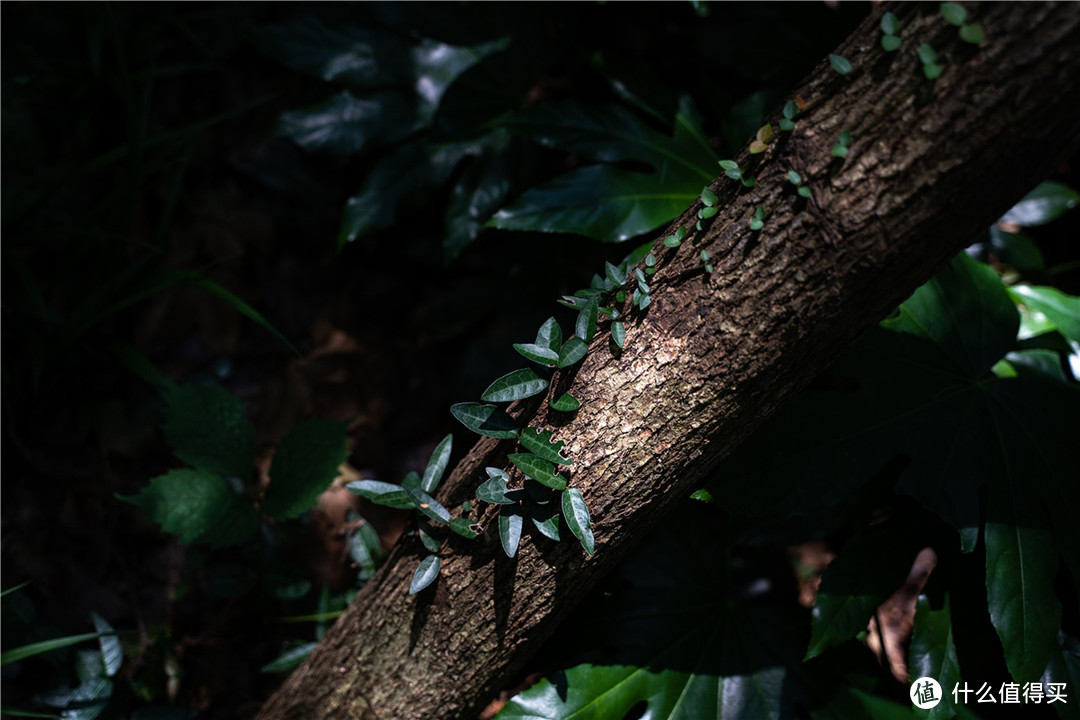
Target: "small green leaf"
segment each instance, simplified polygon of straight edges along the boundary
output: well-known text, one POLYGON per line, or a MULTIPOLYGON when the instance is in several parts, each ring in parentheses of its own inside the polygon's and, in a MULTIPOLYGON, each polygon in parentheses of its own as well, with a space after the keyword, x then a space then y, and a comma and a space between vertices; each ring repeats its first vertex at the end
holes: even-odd
POLYGON ((575 328, 577 336, 587 343, 591 341, 595 333, 598 319, 598 299, 592 298, 580 309, 577 319, 575 328))
POLYGON ((674 237, 681 242, 683 240, 688 236, 688 231, 684 226, 680 225, 674 234, 674 237))
POLYGON ((728 170, 724 172, 729 178, 734 179, 742 179, 742 171, 739 169, 732 170, 728 170))
POLYGON ((708 262, 710 258, 710 254, 705 250, 700 251, 700 257, 703 262, 708 262))
POLYGON ((514 344, 513 347, 519 354, 532 361, 544 366, 552 366, 556 364, 558 360, 558 353, 557 351, 538 344, 514 344))
POLYGON ((588 350, 588 346, 584 341, 577 337, 570 337, 563 346, 560 352, 558 366, 560 368, 566 368, 580 361, 586 354, 588 350))
POLYGON ((798 106, 794 100, 788 100, 783 107, 782 112, 784 119, 791 120, 798 114, 798 106))
POLYGON ((565 393, 557 399, 552 400, 549 404, 552 409, 561 412, 573 412, 580 408, 580 402, 569 393, 565 393))
POLYGON ((847 156, 849 152, 849 148, 841 144, 836 144, 832 149, 832 155, 835 157, 842 158, 847 156))
POLYGON ((674 235, 665 237, 663 241, 666 246, 671 247, 677 247, 681 244, 680 240, 676 239, 674 235))
POLYGON ((529 506, 530 518, 535 526, 541 534, 550 539, 556 541, 560 541, 559 525, 560 527, 559 515, 555 509, 555 503, 538 504, 534 503, 529 506))
POLYGON ((617 268, 609 262, 605 262, 605 276, 608 282, 610 289, 624 285, 626 281, 625 277, 625 273, 620 273, 619 269, 617 268))
POLYGON ((902 44, 900 37, 893 35, 886 35, 881 38, 881 47, 887 52, 892 52, 898 50, 902 44))
POLYGON ((811 195, 811 189, 807 186, 800 186, 798 189, 798 195, 804 198, 809 198, 811 195))
POLYGON ((920 60, 924 65, 936 63, 937 59, 937 54, 933 47, 926 43, 921 43, 918 49, 917 53, 920 60))
POLYGON ((450 529, 455 533, 467 539, 475 539, 479 534, 473 529, 473 524, 468 518, 455 518, 450 521, 450 529))
POLYGON ((798 185, 802 183, 802 179, 800 175, 795 170, 789 170, 787 173, 787 177, 789 181, 793 184, 798 185))
POLYGON ((887 12, 881 17, 880 25, 882 32, 887 36, 892 36, 896 35, 899 29, 899 22, 896 16, 892 12, 887 12))
POLYGON ((400 509, 413 509, 415 505, 407 493, 405 487, 385 482, 370 480, 349 482, 346 486, 347 490, 368 499, 377 504, 400 509))
POLYGON ((942 69, 939 65, 931 63, 923 65, 924 76, 929 80, 935 80, 940 76, 942 69))
POLYGON ((753 231, 760 231, 763 227, 763 221, 759 219, 755 218, 750 221, 750 229, 753 231))
POLYGON ((702 219, 710 219, 716 215, 719 210, 715 207, 705 207, 698 211, 698 217, 702 219))
POLYGON ((594 538, 591 528, 591 521, 588 509, 581 495, 580 491, 575 488, 571 488, 562 493, 562 513, 572 533, 578 538, 587 554, 591 556, 594 552, 594 538))
POLYGON ((429 555, 423 559, 414 574, 411 583, 409 593, 416 594, 433 583, 437 579, 441 566, 441 562, 440 558, 434 555, 429 555))
POLYGON ((438 485, 442 478, 451 453, 453 435, 448 433, 436 447, 432 454, 426 467, 420 487, 425 493, 432 493, 438 485))
POLYGON ((704 267, 705 272, 711 274, 714 270, 713 266, 710 264, 706 264, 704 267))
POLYGON ((940 13, 948 23, 958 27, 964 24, 967 18, 967 11, 962 5, 952 2, 942 2, 940 5, 940 13))
POLYGON ((763 144, 769 143, 773 135, 773 130, 771 124, 767 123, 758 130, 755 136, 756 139, 763 144))
POLYGON ((655 255, 650 252, 645 258, 645 264, 648 269, 655 266, 657 261, 655 255))
MULTIPOLYGON (((489 402, 508 402, 534 396, 546 390, 548 386, 548 381, 540 377, 531 369, 525 368, 507 374, 493 382, 482 394, 482 399, 489 402)), ((596 307, 594 301, 591 306, 596 307)))
POLYGON ((566 488, 566 479, 562 476, 555 473, 553 463, 530 453, 518 453, 507 456, 511 463, 527 476, 548 487, 557 490, 562 490, 566 488))
POLYGON ((790 119, 786 118, 782 118, 779 122, 779 126, 782 131, 793 131, 795 127, 795 123, 790 119))
POLYGON ((829 61, 833 69, 838 73, 842 75, 848 75, 852 69, 850 62, 842 56, 831 54, 829 56, 829 61))
POLYGON ((846 147, 850 146, 851 140, 851 132, 849 129, 845 129, 840 135, 838 139, 838 144, 846 147))
POLYGON ((505 507, 501 509, 498 521, 500 541, 505 552, 509 558, 514 558, 518 549, 522 531, 523 519, 518 508, 505 507))
POLYGON ((716 205, 718 201, 718 197, 712 189, 706 186, 701 192, 700 197, 702 202, 707 206, 712 207, 716 205))
POLYGON ((751 177, 747 177, 742 179, 742 184, 744 187, 751 188, 756 185, 756 179, 751 177))
POLYGON ((512 439, 517 437, 519 431, 512 417, 496 406, 473 402, 453 404, 450 409, 452 415, 469 429, 479 434, 499 439, 512 439))
POLYGON ((570 465, 573 461, 562 454, 562 449, 565 443, 561 441, 556 443, 552 441, 552 430, 546 430, 542 431, 537 428, 530 427, 523 430, 518 440, 524 448, 537 456, 553 463, 570 465))
POLYGON ((758 220, 763 220, 765 216, 765 211, 763 206, 757 206, 754 213, 754 218, 758 220))
POLYGON ((444 506, 439 503, 427 493, 420 489, 406 487, 404 490, 420 512, 433 520, 442 524, 447 524, 451 521, 451 516, 444 506))
POLYGON ((639 297, 638 306, 641 310, 645 310, 651 303, 651 299, 649 295, 642 293, 639 297))
POLYGON ((481 500, 490 504, 507 505, 515 504, 520 491, 508 489, 509 476, 504 470, 487 466, 488 479, 477 488, 476 497, 481 500))
POLYGON ((962 26, 959 32, 959 37, 964 41, 968 43, 978 45, 984 40, 984 32, 981 24, 970 24, 962 26))
POLYGON ((614 343, 621 349, 624 347, 625 339, 625 328, 623 322, 613 322, 611 326, 611 332, 614 343))
POLYGON ((725 171, 740 170, 737 162, 730 160, 720 160, 719 163, 722 169, 727 170, 725 171))

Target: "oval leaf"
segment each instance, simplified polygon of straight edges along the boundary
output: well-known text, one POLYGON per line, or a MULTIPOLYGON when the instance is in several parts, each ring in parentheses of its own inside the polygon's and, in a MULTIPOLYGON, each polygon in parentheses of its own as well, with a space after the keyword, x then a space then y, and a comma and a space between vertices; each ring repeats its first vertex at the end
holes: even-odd
POLYGON ((580 402, 574 397, 568 393, 565 393, 558 398, 549 403, 551 408, 557 411, 564 412, 573 412, 580 408, 580 402))
POLYGON ((529 427, 522 431, 519 441, 524 448, 539 457, 554 463, 570 465, 573 461, 563 455, 561 451, 565 443, 561 441, 556 443, 552 441, 552 430, 541 431, 537 428, 529 427))
POLYGON ((586 354, 588 350, 588 346, 584 341, 577 337, 570 337, 563 346, 560 352, 558 366, 560 368, 566 368, 580 361, 586 354))
POLYGON ((450 529, 455 533, 467 539, 475 539, 479 534, 473 529, 473 524, 468 518, 455 518, 450 521, 450 529))
POLYGON ((554 504, 532 504, 529 509, 530 511, 530 518, 535 526, 541 534, 550 539, 556 541, 560 541, 559 526, 559 515, 554 504))
POLYGON ((556 474, 552 463, 530 453, 521 453, 517 454, 509 454, 508 459, 527 476, 548 487, 557 490, 562 490, 566 488, 566 478, 556 474))
POLYGON ((433 492, 442 478, 452 450, 452 435, 448 433, 435 448, 425 470, 420 487, 425 493, 433 492))
POLYGON ((597 298, 592 298, 580 309, 576 323, 576 332, 577 336, 587 343, 592 340, 595 333, 598 320, 598 316, 599 304, 597 298))
POLYGON ((562 493, 562 512, 567 524, 574 536, 578 538, 587 554, 591 556, 594 551, 594 538, 591 528, 591 519, 586 505, 579 490, 571 488, 562 493))
POLYGON ((549 317, 539 329, 536 337, 535 344, 549 349, 557 354, 562 343, 562 330, 558 323, 554 317, 549 317))
POLYGON ((346 489, 381 505, 402 509, 411 509, 416 507, 409 497, 404 487, 394 484, 371 480, 348 482, 346 489))
POLYGON ((417 488, 410 488, 408 487, 404 489, 409 498, 423 514, 435 521, 443 524, 447 524, 451 521, 451 516, 444 506, 439 503, 427 493, 417 488))
POLYGON ((880 25, 882 32, 888 35, 896 35, 899 29, 899 23, 897 18, 892 12, 887 12, 881 17, 880 25))
POLYGON ((829 54, 829 61, 833 69, 838 73, 842 75, 846 75, 850 73, 852 69, 850 62, 842 56, 833 54, 829 54))
POLYGON ((553 350, 539 344, 514 344, 513 348, 523 356, 532 361, 545 366, 552 366, 558 363, 559 355, 557 350, 553 350))
POLYGON ((414 574, 410 586, 409 594, 416 594, 433 583, 437 579, 441 566, 441 561, 437 556, 429 555, 423 559, 414 574))
POLYGON ((1061 183, 1048 181, 1041 183, 1003 216, 1000 221, 1014 223, 1021 226, 1033 226, 1045 224, 1059 217, 1080 201, 1080 193, 1061 183))
POLYGON ((958 3, 952 2, 944 2, 940 3, 940 13, 948 23, 958 27, 964 24, 967 18, 967 12, 965 8, 958 3))
POLYGON ((489 467, 485 468, 490 478, 477 488, 476 497, 485 502, 502 505, 512 505, 517 501, 511 494, 518 492, 508 490, 507 485, 509 477, 503 470, 489 467))
POLYGON ((450 409, 453 416, 472 431, 482 435, 499 439, 511 439, 516 438, 519 432, 513 418, 495 405, 472 402, 454 404, 450 409))
POLYGON ((548 381, 540 377, 531 369, 525 368, 507 374, 493 382, 482 395, 482 399, 489 402, 507 402, 530 397, 540 393, 547 389, 548 381))
POLYGON ((624 347, 625 339, 625 328, 623 323, 617 321, 612 323, 611 330, 612 338, 616 345, 621 349, 624 347))
POLYGON ((500 541, 504 550, 508 557, 514 558, 518 549, 522 531, 523 519, 516 509, 508 508, 503 508, 499 517, 499 531, 500 541))

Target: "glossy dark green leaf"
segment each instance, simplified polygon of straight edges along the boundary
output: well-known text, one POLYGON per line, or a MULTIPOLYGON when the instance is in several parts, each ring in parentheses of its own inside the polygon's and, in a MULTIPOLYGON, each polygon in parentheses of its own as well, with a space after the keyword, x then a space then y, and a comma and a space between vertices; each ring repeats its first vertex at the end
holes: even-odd
POLYGON ((404 488, 410 487, 417 488, 421 488, 422 480, 420 475, 415 471, 409 471, 403 479, 400 484, 404 488))
POLYGON ((1052 326, 1060 332, 1066 339, 1080 344, 1080 297, 1066 294, 1053 287, 1019 284, 1011 286, 1008 290, 1009 294, 1018 305, 1022 305, 1029 309, 1043 314, 1052 326))
POLYGON ((557 364, 559 355, 557 350, 552 350, 538 344, 514 344, 513 347, 517 352, 526 358, 541 365, 548 366, 553 366, 557 364))
POLYGON ((395 142, 423 126, 415 102, 406 94, 395 91, 380 91, 359 98, 348 91, 341 91, 325 101, 307 108, 285 112, 278 120, 275 134, 288 138, 310 152, 344 155, 358 154, 373 143, 395 142))
POLYGON ((945 691, 939 704, 925 715, 930 720, 947 720, 957 712, 950 689, 962 681, 953 630, 949 601, 947 595, 943 609, 932 610, 926 596, 918 598, 908 657, 908 672, 910 682, 922 677, 931 677, 938 681, 945 691))
POLYGON ((886 35, 896 35, 899 29, 899 22, 896 16, 892 12, 887 12, 881 17, 880 25, 882 32, 886 35))
POLYGON ((563 517, 574 536, 580 541, 585 552, 589 555, 594 554, 595 543, 591 525, 591 520, 586 503, 582 497, 580 491, 575 488, 570 488, 563 492, 561 504, 563 517))
POLYGON ((963 41, 968 43, 977 45, 983 42, 985 36, 983 28, 981 24, 968 24, 961 27, 958 34, 963 41))
POLYGON ((539 329, 534 343, 553 351, 557 354, 561 347, 562 343, 562 331, 557 321, 554 317, 549 317, 542 325, 539 329))
POLYGON ((701 201, 706 205, 710 207, 714 206, 718 203, 718 199, 715 193, 711 188, 706 186, 702 190, 700 194, 701 201))
POLYGON ((429 555, 422 560, 414 574, 410 586, 409 594, 416 594, 431 585, 438 577, 441 567, 441 561, 439 557, 434 555, 429 555))
POLYGON ((278 446, 274 454, 270 470, 270 481, 263 504, 263 511, 273 517, 281 519, 298 516, 316 503, 319 495, 324 492, 338 474, 338 469, 347 456, 346 423, 317 418, 311 418, 292 428, 278 446))
POLYGON ((1047 181, 1041 183, 1014 206, 1001 218, 1001 222, 1013 223, 1024 227, 1040 225, 1053 221, 1075 206, 1080 199, 1080 194, 1071 188, 1061 183, 1053 181, 1047 181))
POLYGON ((479 534, 474 530, 472 521, 466 518, 453 518, 449 524, 450 529, 455 533, 467 539, 475 539, 479 534))
POLYGON ((570 337, 564 344, 560 352, 558 367, 563 368, 569 367, 584 358, 588 351, 588 345, 584 341, 577 337, 570 337))
POLYGON ((1030 236, 1020 233, 1014 233, 1003 231, 999 225, 993 225, 989 231, 989 244, 1002 262, 1022 271, 1036 270, 1040 271, 1045 269, 1045 262, 1040 250, 1030 236))
POLYGON ((893 52, 899 49, 902 44, 901 38, 894 35, 886 35, 881 38, 881 47, 887 52, 893 52))
POLYGON ((580 408, 580 403, 575 397, 568 393, 565 393, 558 398, 553 400, 549 404, 552 409, 562 412, 573 412, 580 408))
POLYGON ((489 477, 477 488, 476 497, 481 500, 492 504, 511 505, 517 502, 520 491, 508 489, 509 476, 501 469, 489 467, 485 469, 489 477))
POLYGON ((965 8, 958 3, 952 2, 942 2, 940 5, 940 13, 948 23, 958 27, 964 24, 967 18, 967 12, 965 8))
POLYGON ((842 75, 846 75, 850 73, 852 69, 850 62, 842 56, 830 54, 829 59, 830 64, 836 72, 842 75))
POLYGON ((452 434, 447 434, 434 449, 425 470, 420 487, 425 492, 430 494, 435 490, 442 478, 451 454, 453 438, 452 434))
POLYGON ((500 439, 509 439, 516 438, 519 432, 516 423, 510 415, 494 405, 472 402, 453 404, 450 409, 452 415, 469 429, 479 434, 500 439))
POLYGON ((513 203, 494 214, 488 224, 499 229, 582 234, 604 242, 621 242, 658 228, 679 215, 697 196, 700 179, 697 175, 686 180, 634 172, 610 165, 592 165, 569 172, 528 190, 513 203))
POLYGON ((728 566, 718 558, 714 544, 716 515, 689 518, 680 508, 679 521, 646 538, 630 561, 620 569, 613 595, 594 598, 560 637, 565 647, 585 646, 563 661, 565 669, 552 674, 510 700, 498 717, 502 720, 554 720, 647 717, 653 720, 698 720, 702 718, 797 718, 796 706, 804 696, 799 680, 804 672, 799 661, 805 637, 805 613, 792 610, 795 605, 741 592, 730 596, 728 566), (588 641, 574 642, 579 633, 588 641))
POLYGON ((174 386, 169 393, 163 430, 177 457, 193 466, 228 477, 236 477, 245 480, 251 476, 254 465, 255 428, 245 416, 243 404, 232 394, 217 386, 174 386))
POLYGON ((371 480, 349 482, 346 486, 347 490, 368 499, 377 504, 400 509, 413 509, 415 505, 406 492, 406 488, 400 485, 371 480))
POLYGON ((451 516, 444 506, 439 503, 427 493, 420 489, 405 487, 404 491, 419 511, 433 520, 442 524, 447 524, 451 521, 451 516))
POLYGON ((617 321, 612 323, 611 328, 612 340, 621 350, 624 346, 626 334, 624 324, 617 321))
POLYGON ((227 481, 219 475, 198 469, 172 470, 151 480, 149 485, 137 496, 119 498, 141 507, 167 532, 176 534, 182 543, 207 543, 215 547, 239 544, 251 538, 259 528, 259 517, 250 501, 234 492, 227 481))
POLYGON ((514 558, 519 546, 523 525, 523 518, 518 507, 502 507, 498 521, 500 541, 504 550, 508 557, 514 558))
POLYGON ((436 554, 441 551, 443 543, 441 535, 436 536, 437 530, 435 526, 430 526, 424 523, 417 523, 417 533, 423 547, 430 553, 436 554))
POLYGON ((318 641, 313 641, 292 648, 284 651, 276 658, 272 661, 261 667, 260 671, 265 673, 278 672, 287 672, 299 666, 310 654, 314 648, 318 645, 318 641))
POLYGON ((531 453, 543 459, 553 463, 570 465, 573 461, 563 455, 562 450, 564 442, 552 442, 552 430, 541 430, 537 428, 529 427, 523 430, 518 438, 521 445, 531 453))
POLYGON ((566 479, 562 476, 555 473, 553 463, 530 453, 518 453, 507 456, 511 463, 527 476, 548 487, 557 490, 562 490, 566 488, 566 479))
POLYGON ((533 524, 542 535, 554 541, 560 541, 560 517, 557 503, 551 503, 541 504, 533 503, 529 505, 529 516, 533 524))
POLYGON ((807 659, 815 657, 828 648, 845 642, 865 630, 878 607, 904 583, 920 547, 920 538, 914 536, 909 528, 886 524, 868 528, 850 541, 825 570, 811 616, 812 635, 806 655, 807 659))
POLYGON ((122 645, 113 628, 106 620, 96 613, 91 613, 91 618, 97 633, 101 634, 99 641, 101 652, 101 658, 107 677, 114 677, 122 665, 124 655, 122 645))
POLYGON ((548 386, 548 381, 540 377, 531 369, 526 368, 509 373, 494 381, 482 394, 482 399, 489 402, 508 402, 534 396, 546 390, 548 386))

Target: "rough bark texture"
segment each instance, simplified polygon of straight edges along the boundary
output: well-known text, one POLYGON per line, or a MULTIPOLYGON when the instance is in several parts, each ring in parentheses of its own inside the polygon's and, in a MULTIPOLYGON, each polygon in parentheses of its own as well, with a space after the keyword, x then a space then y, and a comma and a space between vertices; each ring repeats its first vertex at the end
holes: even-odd
MULTIPOLYGON (((660 269, 651 279, 653 303, 645 314, 626 307, 626 350, 613 355, 607 332, 600 332, 580 369, 555 379, 552 393, 570 389, 583 405, 571 421, 557 427, 538 403, 511 409, 534 426, 553 427, 574 460, 569 476, 592 510, 598 551, 586 558, 575 541, 558 544, 528 534, 514 562, 503 555, 492 527, 481 540, 445 548, 441 580, 417 596, 407 595, 417 548, 401 546, 314 652, 264 707, 260 718, 442 719, 472 717, 550 634, 601 574, 618 563, 634 541, 787 398, 1046 175, 1055 160, 1076 147, 1080 126, 1074 80, 1080 76, 1080 4, 988 4, 968 7, 987 32, 981 48, 962 44, 933 4, 880 7, 836 52, 851 61, 853 73, 841 77, 824 61, 793 94, 807 103, 793 133, 780 133, 764 154, 740 157, 758 181, 751 191, 724 177, 714 183, 722 209, 704 233, 693 233, 679 249, 657 246, 660 269), (886 54, 880 49, 879 17, 890 8, 903 22, 901 50, 886 54), (944 71, 936 82, 925 80, 915 50, 922 41, 938 49, 944 71), (841 161, 829 153, 843 129, 851 130, 851 153, 841 161), (804 177, 813 195, 804 201, 784 176, 792 168, 804 177), (768 212, 764 230, 752 233, 747 226, 758 204, 768 212), (707 249, 715 272, 705 274, 698 254, 707 249)), ((504 465, 512 442, 480 441, 442 487, 440 498, 452 507, 473 494, 483 465, 504 465)), ((692 229, 696 205, 679 221, 692 229)))

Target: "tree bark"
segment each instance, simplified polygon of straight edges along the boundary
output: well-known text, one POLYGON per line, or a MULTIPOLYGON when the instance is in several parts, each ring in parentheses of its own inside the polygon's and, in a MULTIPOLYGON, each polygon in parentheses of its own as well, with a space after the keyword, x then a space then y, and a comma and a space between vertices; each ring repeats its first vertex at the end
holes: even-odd
MULTIPOLYGON (((615 354, 606 332, 599 333, 580 369, 558 373, 549 392, 571 391, 583 404, 572 420, 561 425, 538 401, 510 408, 523 425, 553 428, 572 459, 570 483, 582 491, 593 516, 597 553, 586 558, 576 542, 554 543, 527 532, 515 561, 505 558, 492 527, 477 541, 444 548, 441 580, 415 597, 407 594, 418 556, 414 544, 401 544, 315 651, 264 706, 259 718, 449 719, 473 717, 525 662, 604 572, 616 565, 635 541, 790 396, 1050 172, 1054 162, 1076 149, 1080 126, 1074 78, 1080 77, 1080 4, 967 4, 974 22, 982 23, 987 37, 979 47, 964 44, 938 14, 936 4, 881 6, 837 50, 855 69, 843 77, 824 60, 792 96, 807 104, 791 133, 777 133, 763 154, 739 156, 758 183, 750 190, 723 176, 713 184, 721 210, 704 232, 693 231, 679 249, 657 244, 658 272, 650 279, 652 304, 645 313, 622 306, 627 331, 624 351, 615 354), (903 46, 893 54, 881 50, 879 20, 886 9, 901 17, 903 46), (938 50, 943 73, 935 82, 925 79, 915 48, 925 41, 938 50), (830 151, 845 128, 852 134, 848 157, 834 158, 830 151), (797 171, 812 194, 803 200, 785 175, 797 171), (764 229, 754 233, 748 226, 757 205, 767 212, 764 229), (707 250, 714 272, 704 272, 700 251, 707 250)), ((505 466, 513 442, 482 439, 460 463, 439 494, 451 508, 472 496, 484 465, 505 466)), ((693 229, 697 204, 675 223, 693 229)))

